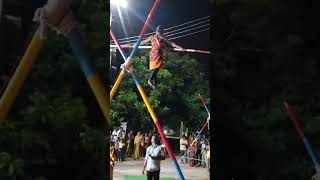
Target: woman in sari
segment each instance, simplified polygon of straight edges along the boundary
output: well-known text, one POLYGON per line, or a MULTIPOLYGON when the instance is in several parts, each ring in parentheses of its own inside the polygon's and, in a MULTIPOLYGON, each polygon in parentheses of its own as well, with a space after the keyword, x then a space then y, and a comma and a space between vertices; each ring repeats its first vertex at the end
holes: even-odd
POLYGON ((196 153, 197 149, 196 146, 197 148, 197 143, 195 143, 197 142, 193 143, 191 147, 189 149, 189 159, 190 157, 189 162, 190 167, 196 166, 195 165, 195 160, 194 160, 196 157, 196 153))
POLYGON ((142 137, 140 130, 135 137, 134 140, 134 160, 136 160, 140 158, 140 144, 142 137))
POLYGON ((130 131, 127 136, 127 144, 126 153, 127 157, 131 157, 133 153, 133 144, 134 146, 133 140, 134 138, 133 131, 130 131))

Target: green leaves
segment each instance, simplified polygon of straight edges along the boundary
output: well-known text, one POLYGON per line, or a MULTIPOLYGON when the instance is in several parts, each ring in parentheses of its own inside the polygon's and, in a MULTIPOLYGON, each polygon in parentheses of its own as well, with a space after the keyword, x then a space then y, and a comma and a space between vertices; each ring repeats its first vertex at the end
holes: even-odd
POLYGON ((12 179, 17 179, 17 177, 20 177, 24 175, 24 169, 23 171, 24 165, 24 161, 21 159, 12 157, 12 155, 6 152, 1 152, 0 155, 0 177, 6 177, 12 179))
MULTIPOLYGON (((133 62, 136 72, 141 84, 144 88, 150 102, 162 124, 179 131, 180 121, 183 120, 185 124, 190 125, 192 124, 195 130, 201 128, 206 119, 206 115, 198 97, 198 93, 201 93, 206 100, 209 99, 209 77, 202 73, 202 70, 197 59, 193 59, 187 56, 183 56, 173 53, 165 53, 164 67, 158 72, 157 79, 157 87, 154 91, 147 85, 147 81, 150 75, 149 70, 148 58, 145 54, 147 53, 141 50, 140 55, 134 58, 133 62)), ((145 105, 130 75, 126 75, 119 89, 119 91, 113 99, 111 107, 111 120, 113 126, 119 126, 121 121, 129 122, 128 123, 129 128, 134 129, 144 127, 152 127, 153 123, 145 105)))

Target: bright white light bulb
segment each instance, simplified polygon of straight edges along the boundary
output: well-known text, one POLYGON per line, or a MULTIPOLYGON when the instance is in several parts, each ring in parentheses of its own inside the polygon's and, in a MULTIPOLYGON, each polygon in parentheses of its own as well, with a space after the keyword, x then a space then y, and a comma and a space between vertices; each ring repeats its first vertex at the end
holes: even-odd
POLYGON ((122 6, 120 7, 126 8, 128 4, 129 3, 125 0, 111 0, 110 3, 117 6, 122 6))

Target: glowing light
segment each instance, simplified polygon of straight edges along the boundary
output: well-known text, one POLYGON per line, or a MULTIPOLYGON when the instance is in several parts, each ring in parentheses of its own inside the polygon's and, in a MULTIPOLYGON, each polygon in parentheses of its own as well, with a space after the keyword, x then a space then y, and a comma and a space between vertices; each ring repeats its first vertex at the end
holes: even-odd
POLYGON ((121 6, 122 8, 126 8, 128 4, 129 3, 125 0, 113 0, 109 1, 112 2, 110 3, 117 6, 121 6))

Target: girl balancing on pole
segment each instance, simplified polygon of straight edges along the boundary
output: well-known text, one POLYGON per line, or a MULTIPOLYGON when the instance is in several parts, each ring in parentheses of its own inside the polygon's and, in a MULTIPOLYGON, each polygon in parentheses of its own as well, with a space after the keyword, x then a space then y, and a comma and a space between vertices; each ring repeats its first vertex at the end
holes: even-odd
MULTIPOLYGON (((143 41, 142 40, 140 45, 144 45, 148 43, 149 42, 151 42, 151 49, 149 53, 150 54, 149 61, 149 65, 150 75, 148 81, 149 86, 151 86, 154 90, 157 84, 157 74, 160 69, 163 65, 163 53, 165 49, 169 49, 168 47, 178 48, 182 50, 185 50, 182 47, 168 40, 163 34, 163 30, 161 26, 156 27, 156 34, 152 35, 147 39, 143 41)), ((126 44, 127 45, 122 45, 123 48, 131 48, 134 46, 130 45, 126 44)))

